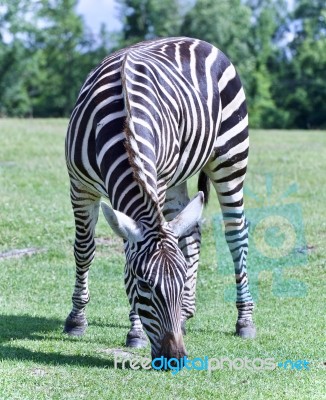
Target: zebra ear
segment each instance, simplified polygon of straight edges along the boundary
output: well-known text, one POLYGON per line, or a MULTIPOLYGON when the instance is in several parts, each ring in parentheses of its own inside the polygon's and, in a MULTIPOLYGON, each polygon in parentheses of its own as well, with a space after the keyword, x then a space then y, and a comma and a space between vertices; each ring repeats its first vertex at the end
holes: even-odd
POLYGON ((142 232, 140 228, 134 220, 123 213, 113 209, 106 204, 105 202, 101 202, 101 207, 105 218, 112 229, 117 235, 128 241, 136 242, 142 240, 143 238, 142 232))
POLYGON ((176 217, 172 221, 168 222, 168 225, 177 235, 179 237, 183 234, 189 229, 191 228, 200 220, 204 202, 204 194, 200 191, 176 217))

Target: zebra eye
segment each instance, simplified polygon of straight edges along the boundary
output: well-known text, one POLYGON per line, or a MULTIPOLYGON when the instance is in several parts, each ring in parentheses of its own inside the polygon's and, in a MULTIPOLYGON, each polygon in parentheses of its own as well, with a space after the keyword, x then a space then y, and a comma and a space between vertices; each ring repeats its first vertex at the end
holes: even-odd
POLYGON ((142 290, 140 291, 146 292, 150 292, 151 290, 151 289, 148 283, 144 281, 140 280, 138 280, 138 287, 142 290))

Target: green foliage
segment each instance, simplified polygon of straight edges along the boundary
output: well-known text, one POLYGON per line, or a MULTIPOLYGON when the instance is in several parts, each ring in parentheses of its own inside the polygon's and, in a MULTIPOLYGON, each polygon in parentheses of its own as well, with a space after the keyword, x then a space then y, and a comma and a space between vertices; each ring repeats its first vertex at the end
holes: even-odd
POLYGON ((286 0, 247 0, 245 4, 251 9, 252 15, 251 24, 248 42, 251 56, 254 60, 251 70, 245 71, 245 75, 248 76, 247 95, 250 114, 250 124, 254 127, 262 127, 271 128, 275 127, 282 128, 286 118, 280 109, 276 107, 272 92, 272 87, 275 83, 274 80, 275 72, 271 64, 277 54, 277 41, 284 26, 286 4, 286 0))
POLYGON ((216 45, 232 60, 240 75, 247 95, 251 127, 284 128, 314 128, 326 126, 325 82, 326 78, 326 9, 324 0, 293 0, 293 11, 289 10, 288 0, 124 0, 119 2, 120 18, 123 24, 121 32, 109 33, 103 25, 98 38, 87 28, 82 17, 76 14, 77 0, 2 0, 0 10, 0 116, 68 116, 73 106, 79 90, 88 73, 110 52, 143 40, 158 37, 185 35, 205 40, 216 45))
POLYGON ((24 44, 29 41, 35 30, 32 17, 28 22, 26 16, 29 8, 28 1, 13 0, 6 3, 6 7, 0 15, 0 26, 6 28, 6 33, 11 39, 7 44, 3 39, 4 32, 1 28, 0 43, 0 115, 4 115, 9 114, 14 116, 27 115, 31 115, 32 108, 29 85, 37 75, 37 67, 34 60, 38 57, 24 44))
POLYGON ((43 49, 42 69, 47 72, 42 82, 42 88, 35 104, 38 116, 57 116, 68 115, 71 111, 79 89, 76 85, 76 82, 80 82, 80 63, 79 65, 80 52, 78 48, 83 38, 83 26, 81 18, 75 14, 74 8, 77 2, 76 0, 42 0, 42 6, 39 11, 39 16, 45 26, 37 33, 36 40, 36 46, 43 49))
POLYGON ((207 41, 217 46, 228 54, 232 61, 238 60, 248 53, 248 43, 241 38, 239 31, 245 37, 249 34, 250 24, 250 10, 242 4, 240 0, 224 0, 217 2, 213 0, 198 0, 193 7, 185 16, 181 30, 181 34, 202 39, 207 41))
POLYGON ((20 116, 44 116, 51 117, 68 116, 72 109, 81 85, 89 72, 107 53, 108 49, 104 49, 107 32, 102 28, 100 35, 100 42, 95 45, 95 41, 87 30, 81 17, 76 14, 77 0, 68 0, 16 1, 6 0, 1 17, 2 25, 6 28, 0 38, 0 86, 1 90, 0 101, 0 111, 1 115, 20 116), (10 38, 4 41, 4 32, 10 38))
POLYGON ((250 21, 251 13, 249 8, 242 4, 241 0, 222 0, 217 2, 213 0, 198 0, 190 11, 186 14, 180 31, 182 35, 199 38, 215 45, 227 54, 227 55, 236 66, 238 71, 242 77, 244 85, 247 86, 248 71, 252 70, 254 60, 249 51, 248 42, 242 39, 250 35, 250 21))
POLYGON ((284 61, 284 66, 281 71, 280 79, 286 91, 288 92, 283 104, 287 108, 292 110, 289 123, 291 127, 298 126, 309 128, 326 127, 326 88, 325 84, 326 78, 326 9, 325 2, 317 0, 311 1, 301 0, 297 0, 295 9, 293 15, 293 19, 295 23, 295 33, 294 38, 290 44, 291 56, 284 61))
POLYGON ((160 37, 175 36, 178 31, 181 22, 180 13, 180 5, 178 1, 172 0, 167 0, 163 1, 159 0, 124 0, 120 2, 120 10, 121 20, 124 22, 122 30, 122 38, 120 42, 120 47, 124 47, 136 43, 145 39, 152 39, 156 37, 160 37))

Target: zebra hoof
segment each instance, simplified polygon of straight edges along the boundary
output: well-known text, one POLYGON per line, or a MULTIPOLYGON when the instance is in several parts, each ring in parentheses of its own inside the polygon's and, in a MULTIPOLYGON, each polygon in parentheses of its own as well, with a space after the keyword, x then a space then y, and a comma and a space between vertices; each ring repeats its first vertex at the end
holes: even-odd
POLYGON ((148 342, 147 338, 145 334, 142 330, 138 330, 134 329, 135 330, 130 330, 127 335, 126 341, 126 345, 127 347, 138 348, 144 348, 146 347, 148 342))
POLYGON ((244 339, 252 339, 256 337, 256 329, 254 325, 253 321, 249 320, 238 320, 236 324, 236 335, 244 339))
POLYGON ((85 317, 78 318, 74 318, 69 315, 66 320, 65 323, 63 332, 71 336, 82 336, 85 332, 86 329, 88 325, 87 321, 85 317))

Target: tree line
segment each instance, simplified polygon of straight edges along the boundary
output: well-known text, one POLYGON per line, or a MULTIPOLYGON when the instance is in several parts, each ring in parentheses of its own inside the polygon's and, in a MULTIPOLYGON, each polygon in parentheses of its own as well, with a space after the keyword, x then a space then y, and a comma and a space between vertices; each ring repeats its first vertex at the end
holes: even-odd
POLYGON ((0 0, 0 116, 33 117, 65 117, 69 116, 81 86, 87 75, 105 56, 118 49, 145 39, 168 36, 186 36, 200 38, 217 46, 229 57, 236 67, 242 79, 248 100, 250 125, 257 128, 326 128, 326 6, 324 0, 200 0, 122 0, 116 3, 122 24, 121 31, 110 32, 104 23, 96 36, 76 10, 78 0, 0 0))

